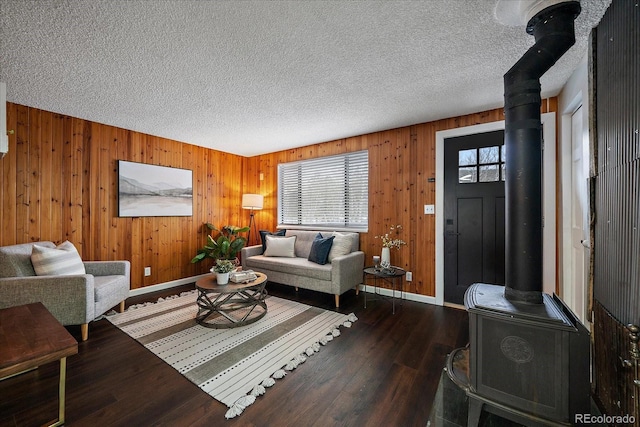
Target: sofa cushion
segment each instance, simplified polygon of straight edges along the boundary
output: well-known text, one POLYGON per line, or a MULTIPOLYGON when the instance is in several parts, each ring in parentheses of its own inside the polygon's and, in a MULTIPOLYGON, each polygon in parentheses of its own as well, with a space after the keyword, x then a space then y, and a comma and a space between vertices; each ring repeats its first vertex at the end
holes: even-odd
POLYGON ((308 260, 315 263, 323 265, 327 263, 328 255, 331 249, 334 238, 334 236, 323 238, 322 234, 318 233, 312 244, 308 260))
POLYGON ((269 235, 278 236, 285 236, 286 230, 287 229, 282 229, 275 232, 271 232, 267 230, 259 230, 259 233, 261 237, 262 247, 263 254, 266 249, 266 241, 265 236, 269 235))
POLYGON ((54 248, 51 248, 34 244, 32 248, 31 261, 36 274, 40 276, 49 275, 63 275, 86 274, 85 268, 81 258, 75 246, 70 241, 66 241, 54 248))
POLYGON ((333 235, 334 239, 333 244, 330 251, 328 255, 328 261, 330 262, 337 257, 351 253, 352 245, 352 239, 347 235, 336 232, 333 235))
POLYGON ((295 257, 295 246, 296 238, 295 236, 289 237, 279 237, 267 235, 265 236, 266 242, 266 248, 264 252, 264 256, 269 257, 295 257))
MULTIPOLYGON (((13 245, 0 247, 0 277, 4 278, 17 277, 22 277, 35 276, 36 274, 31 261, 31 256, 33 243, 27 243, 23 244, 13 245)), ((37 242, 41 247, 55 248, 55 245, 51 242, 47 241, 37 242)))
POLYGON ((305 258, 297 257, 292 258, 276 257, 268 257, 261 255, 256 255, 248 258, 245 262, 247 267, 257 271, 261 271, 266 272, 267 276, 269 271, 274 271, 322 280, 331 281, 332 273, 331 264, 320 265, 310 261, 305 258))

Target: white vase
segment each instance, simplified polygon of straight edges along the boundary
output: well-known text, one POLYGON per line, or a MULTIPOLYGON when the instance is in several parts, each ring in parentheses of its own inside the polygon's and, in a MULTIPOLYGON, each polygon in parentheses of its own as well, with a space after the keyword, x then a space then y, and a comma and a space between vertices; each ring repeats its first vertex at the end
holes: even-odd
POLYGON ((216 280, 218 285, 224 285, 228 284, 229 280, 229 272, 225 273, 216 273, 216 280))
POLYGON ((390 258, 390 248, 386 247, 382 247, 381 258, 381 263, 380 265, 384 268, 388 267, 391 265, 390 258))

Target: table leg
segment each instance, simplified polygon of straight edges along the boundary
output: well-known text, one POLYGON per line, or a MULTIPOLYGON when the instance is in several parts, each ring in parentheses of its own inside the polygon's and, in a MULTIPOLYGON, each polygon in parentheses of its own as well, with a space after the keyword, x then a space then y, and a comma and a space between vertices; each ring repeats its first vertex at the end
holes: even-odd
POLYGON ((363 281, 364 289, 363 287, 364 293, 364 308, 366 308, 367 298, 367 292, 366 288, 367 284, 366 277, 366 273, 363 273, 363 281))
POLYGON ((55 427, 64 425, 65 421, 65 396, 66 374, 66 357, 60 358, 59 390, 59 411, 58 420, 49 426, 51 427, 55 427))
POLYGON ((395 297, 396 283, 396 279, 394 276, 391 280, 392 284, 392 314, 395 314, 395 297))

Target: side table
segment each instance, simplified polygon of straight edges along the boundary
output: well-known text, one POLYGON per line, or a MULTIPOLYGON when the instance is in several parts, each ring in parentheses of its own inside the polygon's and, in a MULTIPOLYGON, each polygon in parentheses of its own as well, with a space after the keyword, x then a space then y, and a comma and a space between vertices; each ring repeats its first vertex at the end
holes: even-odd
POLYGON ((0 372, 0 379, 10 377, 35 368, 44 364, 59 360, 60 365, 59 386, 59 408, 58 419, 53 421, 51 426, 62 426, 65 421, 65 394, 66 372, 66 358, 78 353, 78 343, 41 303, 35 303, 0 309, 0 372))
MULTIPOLYGON (((383 296, 377 292, 378 286, 378 279, 391 284, 392 288, 392 293, 391 297, 392 303, 392 314, 395 314, 395 294, 398 280, 401 300, 402 296, 404 282, 405 270, 398 267, 392 267, 391 271, 369 267, 363 269, 363 284, 366 284, 367 278, 373 278, 374 282, 374 294, 383 296)), ((366 309, 367 296, 367 292, 365 292, 364 306, 366 309)))

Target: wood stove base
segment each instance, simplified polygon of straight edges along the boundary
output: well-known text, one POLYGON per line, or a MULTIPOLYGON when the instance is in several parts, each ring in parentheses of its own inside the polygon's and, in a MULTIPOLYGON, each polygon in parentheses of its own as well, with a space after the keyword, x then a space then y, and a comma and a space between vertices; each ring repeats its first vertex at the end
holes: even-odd
POLYGON ((450 353, 447 359, 446 371, 450 379, 465 392, 468 399, 468 413, 467 426, 471 427, 475 427, 479 426, 483 411, 493 414, 523 426, 531 427, 554 426, 569 426, 572 424, 560 423, 556 421, 548 420, 518 410, 486 398, 476 394, 470 385, 468 374, 469 364, 469 347, 457 349, 450 353))
POLYGON ((555 421, 542 419, 529 414, 518 411, 514 409, 486 399, 470 391, 466 392, 469 399, 468 416, 467 426, 472 427, 478 427, 483 410, 484 411, 491 413, 525 426, 530 427, 555 426, 570 426, 573 424, 559 423, 555 421))

